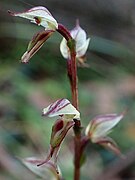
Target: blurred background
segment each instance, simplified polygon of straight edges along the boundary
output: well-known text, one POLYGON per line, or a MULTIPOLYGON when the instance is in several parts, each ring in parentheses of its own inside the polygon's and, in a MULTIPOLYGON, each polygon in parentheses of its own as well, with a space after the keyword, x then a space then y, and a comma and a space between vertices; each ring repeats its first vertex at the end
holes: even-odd
MULTIPOLYGON (((49 39, 38 53, 32 58, 28 64, 21 64, 20 59, 22 55, 26 50, 28 43, 36 32, 44 29, 28 22, 28 20, 10 16, 7 12, 9 9, 13 11, 20 12, 39 5, 47 7, 58 21, 63 24, 69 29, 74 28, 76 19, 79 18, 81 26, 87 33, 91 40, 87 54, 87 62, 90 68, 78 68, 79 86, 79 100, 83 126, 84 128, 95 115, 107 113, 120 113, 126 108, 130 109, 124 118, 110 135, 118 144, 123 154, 126 154, 126 159, 121 159, 105 149, 97 145, 91 144, 87 147, 85 154, 87 158, 85 163, 82 167, 82 180, 130 180, 135 179, 135 82, 135 0, 119 0, 115 1, 111 0, 78 0, 70 0, 66 1, 58 0, 38 0, 38 2, 33 0, 0 0, 0 180, 28 180, 39 179, 23 166, 18 159, 31 156, 40 157, 45 157, 48 150, 51 128, 54 120, 41 117, 42 109, 59 98, 66 98, 71 99, 70 88, 66 73, 66 60, 60 55, 59 46, 62 37, 56 33, 49 39)), ((73 180, 73 132, 71 130, 63 143, 58 160, 64 179, 69 180, 73 180)))

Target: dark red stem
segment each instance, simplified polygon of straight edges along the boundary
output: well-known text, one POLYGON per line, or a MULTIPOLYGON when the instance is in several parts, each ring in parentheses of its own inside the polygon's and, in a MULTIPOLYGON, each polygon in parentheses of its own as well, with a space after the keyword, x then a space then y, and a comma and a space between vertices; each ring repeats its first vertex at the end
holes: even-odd
MULTIPOLYGON (((67 45, 70 51, 70 59, 68 59, 67 64, 67 69, 68 75, 70 82, 72 94, 72 103, 77 110, 79 110, 78 101, 78 83, 77 72, 76 55, 75 42, 70 33, 62 24, 59 24, 58 27, 57 31, 67 40, 67 45)), ((80 165, 81 151, 81 124, 80 120, 74 119, 75 124, 74 127, 74 131, 75 135, 74 140, 75 145, 74 163, 74 180, 79 180, 80 178, 80 165)))
POLYGON ((77 78, 77 72, 76 59, 76 55, 75 44, 74 40, 71 35, 69 31, 61 24, 58 24, 58 28, 57 31, 67 40, 67 44, 70 50, 70 54, 71 58, 69 60, 68 58, 67 66, 68 72, 68 76, 70 80, 71 87, 72 93, 72 103, 76 109, 79 109, 78 104, 78 93, 77 78))
POLYGON ((58 24, 58 29, 57 30, 67 41, 72 38, 69 31, 65 28, 66 27, 61 24, 58 24))

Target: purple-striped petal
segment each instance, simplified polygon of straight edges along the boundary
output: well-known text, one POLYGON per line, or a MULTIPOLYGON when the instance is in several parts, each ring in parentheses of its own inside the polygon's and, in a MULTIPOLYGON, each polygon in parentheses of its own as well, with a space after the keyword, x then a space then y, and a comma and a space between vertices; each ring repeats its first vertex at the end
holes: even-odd
POLYGON ((16 16, 28 19, 33 23, 35 23, 35 24, 43 26, 46 30, 56 30, 58 28, 58 24, 57 22, 52 15, 48 10, 48 9, 42 6, 37 6, 39 7, 35 7, 28 10, 20 13, 19 11, 19 13, 13 12, 9 10, 8 12, 13 16, 16 16))
POLYGON ((50 105, 48 107, 43 109, 43 116, 53 117, 58 116, 65 116, 65 119, 71 119, 75 118, 76 119, 80 119, 80 114, 74 106, 66 99, 61 99, 59 100, 58 100, 50 105))

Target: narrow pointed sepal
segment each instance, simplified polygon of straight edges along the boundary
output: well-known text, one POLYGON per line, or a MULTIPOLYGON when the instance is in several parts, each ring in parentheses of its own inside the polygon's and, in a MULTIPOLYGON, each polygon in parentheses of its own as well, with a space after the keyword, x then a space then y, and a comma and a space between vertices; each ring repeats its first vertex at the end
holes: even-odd
POLYGON ((21 62, 26 63, 28 63, 30 59, 43 45, 48 38, 52 35, 54 31, 52 30, 48 30, 40 32, 35 35, 34 36, 30 42, 29 42, 27 50, 24 54, 21 59, 21 62))
POLYGON ((104 137, 104 138, 99 139, 94 142, 95 143, 102 145, 102 146, 111 151, 115 154, 122 157, 123 156, 118 146, 114 140, 112 138, 108 137, 104 137))

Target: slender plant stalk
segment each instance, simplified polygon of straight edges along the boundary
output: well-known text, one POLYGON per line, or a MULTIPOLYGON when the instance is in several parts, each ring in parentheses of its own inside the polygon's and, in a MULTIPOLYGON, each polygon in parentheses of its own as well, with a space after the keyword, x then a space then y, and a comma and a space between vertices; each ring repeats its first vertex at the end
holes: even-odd
MULTIPOLYGON (((73 120, 75 121, 74 130, 75 135, 74 140, 74 166, 75 164, 74 169, 75 167, 74 172, 74 180, 79 180, 80 178, 80 166, 81 150, 81 133, 80 129, 81 125, 80 120, 73 120)), ((73 104, 77 109, 78 110, 79 110, 78 101, 78 85, 77 70, 76 59, 75 46, 71 52, 71 68, 72 80, 71 84, 72 94, 72 100, 73 104)))
POLYGON ((72 81, 71 85, 72 93, 72 102, 74 106, 75 106, 77 110, 79 110, 78 99, 78 85, 77 70, 76 59, 76 55, 75 48, 73 48, 73 50, 71 52, 71 67, 72 81))
MULTIPOLYGON (((70 56, 71 56, 67 63, 67 67, 68 75, 71 87, 72 97, 72 103, 77 110, 79 110, 78 99, 78 85, 77 70, 76 57, 75 42, 73 38, 71 37, 70 32, 62 25, 60 23, 57 31, 64 36, 67 41, 67 44, 69 48, 70 52, 70 56)), ((79 180, 80 178, 80 165, 81 151, 81 124, 80 120, 78 120, 74 119, 75 123, 74 128, 75 137, 74 138, 74 180, 79 180)))

